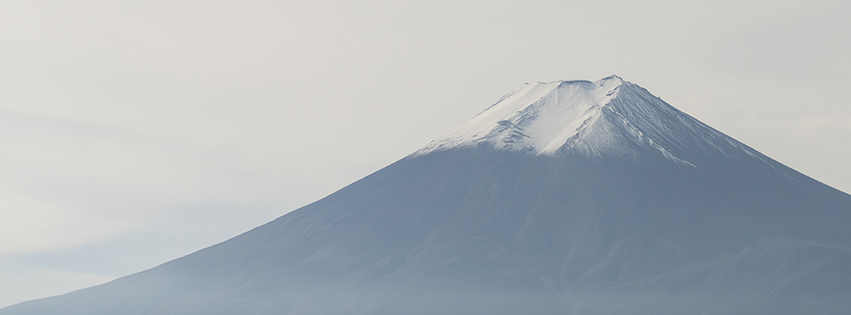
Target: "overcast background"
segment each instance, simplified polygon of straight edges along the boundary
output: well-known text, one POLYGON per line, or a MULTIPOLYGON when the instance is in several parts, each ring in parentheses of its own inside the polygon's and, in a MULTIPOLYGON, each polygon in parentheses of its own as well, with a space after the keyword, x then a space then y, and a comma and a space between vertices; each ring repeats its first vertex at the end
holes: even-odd
POLYGON ((154 1, 0 1, 0 307, 94 285, 160 264, 226 239, 322 197, 410 153, 467 120, 525 82, 577 79, 597 80, 613 73, 644 87, 671 104, 789 166, 844 191, 851 190, 851 103, 848 97, 851 68, 851 1, 516 1, 154 1))

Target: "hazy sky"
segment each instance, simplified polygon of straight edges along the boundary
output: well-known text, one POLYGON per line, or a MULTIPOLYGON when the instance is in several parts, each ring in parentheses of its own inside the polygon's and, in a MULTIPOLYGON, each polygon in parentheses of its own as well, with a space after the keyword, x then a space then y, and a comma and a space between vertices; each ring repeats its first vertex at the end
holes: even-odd
POLYGON ((851 192, 851 106, 848 95, 851 76, 851 2, 845 1, 376 1, 36 1, 0 1, 0 306, 66 292, 137 272, 228 238, 320 198, 408 154, 459 125, 525 82, 577 79, 597 80, 613 73, 642 86, 678 108, 791 167, 846 192, 851 192))

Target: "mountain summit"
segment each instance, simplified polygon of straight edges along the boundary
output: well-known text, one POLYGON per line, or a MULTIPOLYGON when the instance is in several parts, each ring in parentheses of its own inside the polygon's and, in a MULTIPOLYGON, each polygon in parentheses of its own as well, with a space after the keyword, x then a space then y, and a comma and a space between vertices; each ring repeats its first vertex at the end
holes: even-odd
POLYGON ((592 156, 637 156, 639 148, 648 149, 673 161, 693 166, 699 159, 707 156, 743 154, 756 157, 761 154, 669 105, 642 88, 613 75, 595 82, 585 81, 560 81, 532 84, 527 84, 517 91, 506 95, 496 103, 447 135, 430 143, 415 154, 424 154, 437 151, 483 144, 488 144, 499 150, 530 152, 541 155, 555 155, 567 152, 577 152, 592 156))
POLYGON ((0 309, 0 315, 197 314, 772 314, 850 314, 851 306, 851 197, 789 168, 685 114, 636 85, 614 76, 597 81, 565 81, 529 84, 503 98, 465 124, 410 155, 326 197, 229 240, 146 271, 91 288, 0 309))

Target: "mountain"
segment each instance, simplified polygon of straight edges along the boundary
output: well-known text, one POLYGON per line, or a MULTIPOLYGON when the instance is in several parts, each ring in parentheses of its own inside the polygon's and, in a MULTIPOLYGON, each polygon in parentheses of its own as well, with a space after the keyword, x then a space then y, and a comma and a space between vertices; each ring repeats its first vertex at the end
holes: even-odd
POLYGON ((850 314, 851 306, 851 196, 797 172, 681 112, 638 86, 614 76, 596 82, 569 81, 529 84, 509 94, 465 124, 410 155, 322 199, 229 240, 149 270, 91 288, 3 308, 0 314, 608 314, 850 314))

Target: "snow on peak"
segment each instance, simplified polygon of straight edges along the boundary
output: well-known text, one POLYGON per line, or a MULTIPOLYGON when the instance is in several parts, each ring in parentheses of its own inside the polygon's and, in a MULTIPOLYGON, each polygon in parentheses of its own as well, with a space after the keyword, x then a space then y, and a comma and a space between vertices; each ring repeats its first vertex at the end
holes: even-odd
POLYGON ((519 151, 542 155, 553 155, 565 151, 578 152, 594 156, 612 155, 636 156, 637 150, 650 151, 681 164, 695 166, 694 161, 720 155, 729 156, 751 156, 765 161, 767 157, 676 109, 642 88, 613 75, 594 82, 582 80, 528 83, 518 90, 508 94, 466 123, 414 153, 415 156, 453 148, 473 146, 483 144, 491 146, 498 150, 519 151))
POLYGON ((616 76, 611 76, 595 82, 585 81, 564 81, 528 83, 518 90, 508 94, 484 111, 443 137, 432 142, 418 152, 420 154, 482 143, 489 143, 499 150, 532 151, 538 154, 553 154, 588 125, 600 117, 602 107, 608 104, 625 81, 616 76))

